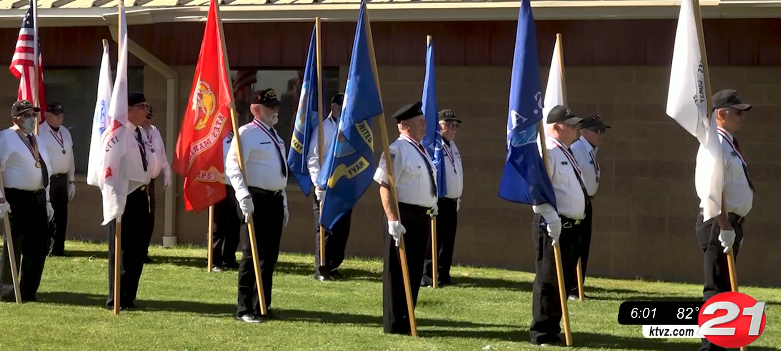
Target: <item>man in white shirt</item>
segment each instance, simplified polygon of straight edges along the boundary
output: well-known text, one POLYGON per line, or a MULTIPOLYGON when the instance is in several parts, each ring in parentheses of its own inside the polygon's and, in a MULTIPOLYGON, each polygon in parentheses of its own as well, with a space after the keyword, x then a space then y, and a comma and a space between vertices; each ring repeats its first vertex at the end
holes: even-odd
MULTIPOLYGON (((343 278, 338 268, 344 260, 346 244, 350 233, 352 210, 347 211, 335 224, 332 230, 324 229, 325 245, 325 266, 320 266, 320 203, 325 191, 317 185, 315 191, 314 211, 315 219, 315 279, 321 281, 343 278)), ((323 122, 323 161, 335 138, 344 99, 344 94, 340 93, 332 97, 329 116, 323 122)), ((320 166, 318 158, 321 152, 318 148, 318 133, 314 132, 310 140, 307 156, 308 165, 311 181, 315 184, 320 171, 320 166)))
POLYGON ((255 234, 264 295, 267 309, 271 314, 273 273, 278 257, 282 231, 288 222, 288 214, 286 192, 288 169, 286 161, 287 150, 282 139, 273 127, 278 123, 279 101, 274 90, 269 88, 253 93, 250 99, 250 111, 254 117, 252 121, 239 129, 241 152, 245 170, 244 176, 239 167, 235 144, 237 139, 233 139, 225 165, 225 173, 235 191, 244 220, 240 234, 244 240, 243 255, 239 266, 238 303, 235 319, 248 323, 259 323, 270 315, 262 316, 257 291, 252 254, 247 225, 248 219, 251 215, 255 224, 255 234))
POLYGON ((150 104, 147 116, 142 125, 142 128, 145 134, 146 148, 149 152, 148 154, 149 164, 148 172, 151 180, 147 189, 147 194, 149 198, 150 208, 150 227, 146 244, 147 250, 145 254, 144 263, 151 263, 152 261, 148 254, 148 247, 150 244, 154 229, 156 204, 155 197, 155 180, 161 173, 164 175, 163 184, 165 189, 170 185, 171 173, 171 169, 165 151, 164 141, 158 129, 152 124, 153 112, 152 106, 150 104))
MULTIPOLYGON (((128 122, 127 138, 133 138, 133 147, 128 149, 125 157, 134 161, 127 163, 127 167, 140 167, 136 172, 145 175, 146 179, 140 182, 132 182, 126 197, 125 209, 121 218, 122 233, 121 237, 120 288, 120 309, 125 310, 134 308, 140 279, 148 246, 147 236, 151 230, 149 211, 149 198, 146 190, 149 183, 149 173, 150 163, 154 161, 147 147, 146 138, 141 126, 146 119, 149 107, 144 94, 140 92, 129 92, 128 97, 128 122)), ((106 309, 113 310, 114 304, 114 258, 116 226, 116 220, 112 220, 107 226, 109 248, 108 253, 109 260, 108 269, 109 292, 106 304, 106 309)))
MULTIPOLYGON (((444 185, 447 192, 444 197, 440 197, 437 202, 438 210, 436 225, 439 285, 447 285, 452 284, 450 272, 454 248, 457 225, 457 213, 460 208, 460 200, 463 190, 463 168, 460 153, 454 141, 456 133, 462 122, 457 118, 452 110, 444 109, 438 115, 443 144, 442 148, 444 157, 444 185)), ((432 254, 431 240, 429 239, 421 286, 433 286, 432 254)))
MULTIPOLYGON (((736 91, 729 89, 714 94, 712 98, 722 151, 724 170, 722 205, 721 213, 705 222, 701 203, 696 225, 696 235, 701 248, 704 253, 704 275, 703 302, 718 294, 731 291, 731 284, 726 253, 731 249, 736 260, 743 243, 744 234, 742 225, 753 205, 754 186, 750 178, 745 158, 734 135, 740 129, 752 106, 742 103, 736 91)), ((709 154, 701 145, 698 152, 695 173, 699 174, 712 172, 712 169, 705 168, 701 159, 709 154)), ((701 351, 721 351, 727 349, 716 345, 703 338, 701 351)), ((696 177, 696 181, 706 181, 708 177, 696 177)), ((706 187, 709 184, 697 184, 697 188, 706 187)))
POLYGON ((400 238, 404 234, 404 239, 413 307, 416 303, 422 277, 422 269, 427 243, 431 234, 431 217, 437 215, 437 201, 436 168, 420 142, 425 135, 426 122, 421 109, 421 101, 403 107, 394 114, 400 134, 399 138, 389 146, 390 159, 396 191, 399 213, 395 212, 395 205, 392 203, 388 169, 383 152, 373 178, 380 186, 380 196, 384 211, 384 221, 387 227, 384 246, 383 295, 383 324, 385 333, 394 334, 411 334, 411 329, 405 292, 405 284, 399 259, 398 248, 400 238))
MULTIPOLYGON (((220 180, 226 186, 226 197, 214 204, 213 215, 212 248, 212 272, 219 272, 225 269, 237 269, 240 265, 236 260, 236 253, 240 240, 240 232, 242 223, 242 219, 239 215, 239 206, 233 189, 227 176, 224 175, 220 180)), ((224 139, 222 144, 223 150, 223 157, 227 165, 227 155, 230 150, 232 141, 234 137, 234 132, 230 131, 224 139)))
POLYGON ((40 109, 27 100, 19 100, 12 105, 11 112, 14 126, 0 132, 0 168, 4 182, 4 187, 0 201, 0 219, 8 214, 14 246, 9 245, 5 236, 0 266, 0 300, 8 302, 15 301, 15 296, 8 250, 13 250, 17 266, 21 262, 20 294, 23 301, 36 301, 36 294, 39 287, 50 242, 47 225, 53 220, 54 210, 50 202, 49 189, 50 160, 46 148, 34 134, 35 118, 40 109))
MULTIPOLYGON (((582 179, 588 194, 586 205, 586 217, 581 223, 581 230, 574 260, 580 259, 583 283, 585 285, 585 280, 592 233, 592 204, 591 200, 595 195, 598 189, 601 174, 601 170, 597 154, 598 148, 602 145, 604 133, 611 127, 605 123, 598 114, 588 116, 581 122, 581 137, 573 143, 571 149, 582 171, 582 179)), ((573 287, 568 291, 568 299, 575 300, 579 298, 579 288, 577 282, 577 265, 574 271, 567 272, 574 283, 573 287)), ((584 293, 584 299, 588 298, 584 293)))
MULTIPOLYGON (((534 213, 532 237, 536 247, 535 278, 533 285, 532 308, 533 320, 530 327, 530 343, 540 345, 558 344, 562 341, 558 334, 561 330, 560 323, 562 316, 561 303, 558 292, 558 281, 554 255, 553 244, 559 242, 563 272, 567 272, 576 267, 575 250, 585 213, 587 194, 581 179, 581 170, 569 146, 579 138, 579 131, 582 118, 576 116, 565 106, 559 105, 552 108, 546 119, 546 132, 547 166, 556 199, 556 208, 546 203, 533 207, 534 213)), ((565 274, 565 287, 571 287, 574 283, 569 276, 565 274)))
POLYGON ((64 249, 68 215, 68 203, 73 200, 76 190, 75 183, 75 166, 73 148, 73 139, 68 129, 62 125, 65 113, 62 103, 55 102, 47 105, 46 120, 39 127, 38 137, 46 146, 51 162, 52 173, 50 177, 50 194, 52 206, 55 211, 54 221, 50 228, 50 234, 52 238, 52 242, 49 255, 56 256, 65 256, 64 249))

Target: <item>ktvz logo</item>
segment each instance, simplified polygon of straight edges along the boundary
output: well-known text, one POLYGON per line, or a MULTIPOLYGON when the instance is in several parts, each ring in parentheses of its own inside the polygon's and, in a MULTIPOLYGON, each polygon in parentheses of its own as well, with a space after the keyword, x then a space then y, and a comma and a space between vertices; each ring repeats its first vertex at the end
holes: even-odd
POLYGON ((734 292, 727 292, 716 295, 703 304, 698 317, 699 334, 712 343, 725 348, 735 348, 747 346, 756 340, 764 330, 766 321, 765 308, 765 302, 759 302, 750 296, 742 293, 734 292))

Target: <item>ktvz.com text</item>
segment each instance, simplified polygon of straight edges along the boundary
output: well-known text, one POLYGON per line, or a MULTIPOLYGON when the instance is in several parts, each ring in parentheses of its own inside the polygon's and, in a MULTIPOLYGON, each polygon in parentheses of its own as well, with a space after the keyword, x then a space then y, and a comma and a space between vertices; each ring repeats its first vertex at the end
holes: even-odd
POLYGON ((646 338, 703 338, 699 333, 699 327, 696 325, 642 325, 643 336, 646 338))

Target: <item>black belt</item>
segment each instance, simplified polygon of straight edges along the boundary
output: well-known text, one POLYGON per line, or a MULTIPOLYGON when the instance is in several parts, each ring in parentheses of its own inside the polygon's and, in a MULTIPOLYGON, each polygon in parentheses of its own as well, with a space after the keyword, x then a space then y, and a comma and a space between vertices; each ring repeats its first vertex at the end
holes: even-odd
MULTIPOLYGON (((732 222, 739 224, 743 223, 745 220, 745 216, 741 216, 731 212, 728 212, 728 219, 732 222)), ((699 210, 699 214, 701 215, 703 214, 703 210, 701 207, 699 210)))
POLYGON ((282 190, 274 191, 272 191, 255 187, 248 187, 248 189, 251 193, 260 195, 269 196, 282 196, 282 190))
POLYGON ((409 204, 400 202, 399 204, 400 206, 408 208, 415 211, 425 211, 426 216, 427 215, 431 215, 433 211, 433 208, 422 206, 409 204))
POLYGON ((59 174, 55 174, 50 177, 52 178, 60 178, 67 175, 66 173, 61 173, 59 174))
POLYGON ((6 193, 16 194, 23 195, 38 195, 45 192, 45 188, 32 191, 13 188, 6 188, 6 193))
POLYGON ((456 202, 460 199, 459 198, 453 199, 451 198, 441 197, 437 199, 439 200, 437 201, 452 202, 456 202))

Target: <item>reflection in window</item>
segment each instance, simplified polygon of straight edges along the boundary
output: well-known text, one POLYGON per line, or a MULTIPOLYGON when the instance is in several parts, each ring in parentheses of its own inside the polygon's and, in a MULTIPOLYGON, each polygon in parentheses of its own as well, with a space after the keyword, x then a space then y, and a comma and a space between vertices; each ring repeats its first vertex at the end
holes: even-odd
MULTIPOLYGON (((47 68, 45 70, 45 83, 46 99, 48 103, 57 102, 62 104, 66 112, 63 124, 72 133, 76 173, 82 175, 86 174, 88 162, 92 123, 97 95, 97 87, 99 76, 99 67, 89 68, 47 68)), ((143 67, 128 67, 128 91, 138 90, 143 92, 143 67)))
MULTIPOLYGON (((279 114, 279 121, 275 128, 284 141, 288 150, 295 124, 295 119, 303 76, 303 70, 261 70, 248 68, 244 69, 232 70, 231 74, 236 102, 236 109, 239 116, 238 125, 240 126, 250 122, 252 117, 249 112, 249 98, 252 92, 270 88, 275 90, 280 101, 279 114)), ((339 83, 339 68, 322 68, 323 94, 324 119, 328 116, 330 109, 330 98, 343 90, 339 83)), ((295 182, 294 177, 289 177, 288 182, 295 182)))

